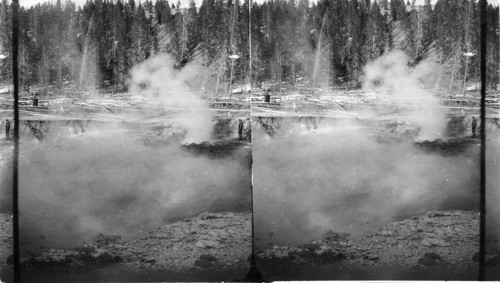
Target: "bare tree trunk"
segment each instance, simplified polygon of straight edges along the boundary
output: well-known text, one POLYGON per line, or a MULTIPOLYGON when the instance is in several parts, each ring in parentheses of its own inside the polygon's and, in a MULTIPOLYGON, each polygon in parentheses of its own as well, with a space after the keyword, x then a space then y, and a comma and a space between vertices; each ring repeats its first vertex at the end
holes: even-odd
MULTIPOLYGON (((441 67, 440 68, 439 74, 434 85, 435 88, 437 88, 438 84, 440 81, 442 76, 443 68, 441 67)), ((443 55, 441 51, 440 56, 440 62, 439 66, 441 66, 442 66, 442 59, 443 55)))
POLYGON ((58 88, 61 89, 62 89, 62 67, 60 63, 57 65, 59 65, 58 68, 58 88))
MULTIPOLYGON (((466 35, 466 39, 467 53, 470 53, 469 34, 470 13, 470 12, 472 8, 473 1, 470 1, 469 7, 468 9, 467 20, 466 35)), ((464 95, 466 92, 466 82, 468 70, 468 67, 469 59, 467 55, 465 59, 466 60, 465 65, 464 75, 463 90, 464 95)))
POLYGON ((460 53, 460 46, 458 45, 456 45, 456 50, 454 50, 455 53, 453 57, 453 63, 451 73, 450 87, 449 90, 451 94, 453 87, 453 83, 454 79, 455 71, 456 62, 459 57, 460 53))
POLYGON ((231 67, 230 72, 229 87, 228 89, 230 99, 232 96, 232 83, 233 79, 234 63, 234 59, 231 59, 231 67))
POLYGON ((219 66, 217 74, 217 79, 216 83, 215 96, 216 101, 217 101, 218 91, 220 78, 220 74, 222 65, 222 62, 219 62, 219 66))
POLYGON ((251 16, 251 12, 252 0, 249 0, 248 14, 249 16, 249 60, 249 92, 248 90, 249 97, 251 96, 252 80, 252 34, 251 29, 252 25, 251 16))

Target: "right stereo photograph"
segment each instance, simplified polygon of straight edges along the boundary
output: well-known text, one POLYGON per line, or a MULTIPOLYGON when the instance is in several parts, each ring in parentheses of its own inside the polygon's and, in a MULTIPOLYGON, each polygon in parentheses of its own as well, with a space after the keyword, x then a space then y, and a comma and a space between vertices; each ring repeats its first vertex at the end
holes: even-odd
MULTIPOLYGON (((480 268, 481 121, 480 108, 480 7, 478 1, 389 1, 320 1, 305 12, 310 37, 288 69, 283 69, 279 84, 268 86, 262 93, 263 98, 252 103, 254 227, 255 263, 266 280, 477 280, 480 268)), ((500 212, 497 204, 500 199, 500 131, 498 99, 498 3, 489 2, 487 9, 487 71, 485 123, 486 150, 486 279, 499 279, 500 249, 500 212)), ((275 6, 273 11, 285 8, 275 6)))

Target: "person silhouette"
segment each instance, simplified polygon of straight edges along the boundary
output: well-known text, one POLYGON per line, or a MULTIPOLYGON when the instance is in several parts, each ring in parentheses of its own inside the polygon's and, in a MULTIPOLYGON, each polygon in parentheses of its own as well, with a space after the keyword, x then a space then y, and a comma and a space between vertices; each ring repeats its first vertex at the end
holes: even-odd
POLYGON ((476 132, 477 121, 475 117, 473 115, 472 120, 472 137, 475 137, 476 136, 475 132, 476 132))
POLYGON ((241 119, 237 119, 239 120, 238 127, 238 135, 240 140, 242 140, 243 127, 243 123, 241 119))
POLYGON ((5 134, 7 139, 11 138, 10 137, 10 132, 11 124, 9 120, 7 119, 4 120, 6 121, 5 128, 5 134))

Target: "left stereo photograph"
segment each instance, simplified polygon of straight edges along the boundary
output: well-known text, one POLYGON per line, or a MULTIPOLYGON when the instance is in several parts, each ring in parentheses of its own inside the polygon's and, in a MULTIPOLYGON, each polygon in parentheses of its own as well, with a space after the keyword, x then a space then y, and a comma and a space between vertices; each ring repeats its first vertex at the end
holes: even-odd
MULTIPOLYGON (((101 27, 104 11, 115 11, 118 19, 128 13, 129 5, 96 2, 100 7, 77 8, 69 2, 63 5, 58 3, 20 9, 23 24, 20 33, 20 67, 19 228, 21 281, 40 281, 230 281, 243 279, 250 269, 252 249, 252 197, 250 107, 243 93, 227 94, 227 85, 219 83, 219 77, 209 76, 212 67, 193 50, 185 50, 182 59, 156 51, 165 49, 166 39, 157 41, 155 46, 135 38, 132 43, 121 42, 118 37, 120 25, 108 22, 110 29, 101 27), (117 62, 102 58, 103 53, 113 57, 117 62), (104 41, 111 43, 104 52, 104 41), (102 32, 113 32, 110 38, 102 32), (129 49, 120 48, 128 43, 129 49)), ((7 257, 12 254, 11 219, 12 156, 13 148, 12 140, 4 136, 7 120, 12 124, 12 86, 0 85, 1 99, 2 136, 0 140, 1 212, 0 256, 2 282, 10 279, 12 266, 7 257)), ((140 4, 131 21, 134 30, 141 28, 137 23, 145 11, 140 4)))

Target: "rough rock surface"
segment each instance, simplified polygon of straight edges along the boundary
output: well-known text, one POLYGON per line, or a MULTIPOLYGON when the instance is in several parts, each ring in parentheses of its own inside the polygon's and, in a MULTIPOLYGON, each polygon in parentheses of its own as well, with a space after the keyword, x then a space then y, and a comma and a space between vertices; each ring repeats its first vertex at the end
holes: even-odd
POLYGON ((472 257, 479 249, 479 217, 477 212, 455 211, 431 211, 421 216, 415 217, 402 221, 390 224, 372 235, 355 240, 348 250, 363 255, 363 260, 353 259, 349 264, 397 266, 405 268, 431 266, 438 268, 449 268, 453 269, 462 268, 473 268, 477 266, 476 262, 472 261, 472 257), (433 265, 425 259, 434 259, 433 265))
POLYGON ((111 267, 124 270, 128 272, 152 272, 157 271, 186 272, 233 270, 247 271, 250 267, 248 260, 251 253, 251 213, 238 213, 226 212, 224 213, 203 213, 196 217, 160 227, 155 231, 151 231, 148 237, 128 242, 120 242, 119 237, 113 236, 98 235, 92 244, 86 244, 82 247, 69 250, 51 250, 39 256, 33 256, 21 259, 22 268, 26 271, 53 267, 75 269, 96 269, 104 267, 111 267))
POLYGON ((13 245, 12 214, 1 213, 0 216, 0 279, 5 282, 10 276, 12 272, 12 265, 13 245))
POLYGON ((283 247, 275 246, 258 254, 259 266, 271 279, 278 279, 270 268, 276 266, 305 269, 309 270, 326 266, 331 266, 336 268, 354 270, 370 270, 375 271, 387 268, 420 273, 431 272, 451 272, 467 270, 477 270, 479 264, 473 258, 479 249, 479 214, 474 211, 431 211, 423 215, 412 217, 403 221, 390 224, 371 235, 352 240, 348 239, 347 235, 330 232, 320 241, 314 241, 310 244, 294 247, 283 247))

